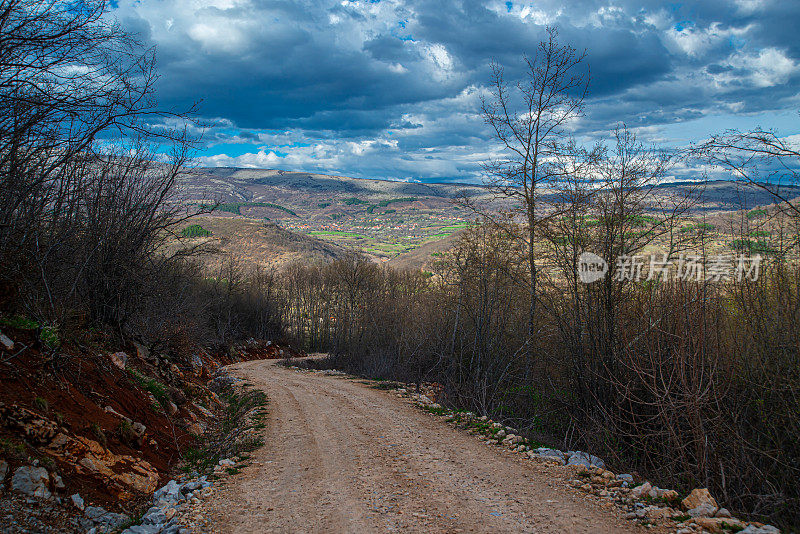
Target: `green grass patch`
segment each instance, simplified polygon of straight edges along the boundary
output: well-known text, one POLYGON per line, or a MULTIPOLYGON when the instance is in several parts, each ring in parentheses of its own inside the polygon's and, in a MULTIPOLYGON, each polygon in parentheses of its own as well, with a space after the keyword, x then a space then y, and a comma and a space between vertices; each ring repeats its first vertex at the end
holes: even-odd
POLYGON ((292 210, 283 206, 271 203, 257 202, 237 202, 235 203, 224 203, 220 204, 215 207, 213 206, 203 204, 199 205, 201 209, 213 209, 213 211, 220 211, 233 213, 241 216, 241 208, 254 207, 266 207, 281 210, 294 217, 298 217, 298 214, 292 210))
POLYGON ((155 379, 145 376, 137 370, 129 367, 127 370, 130 377, 134 383, 154 396, 160 405, 159 408, 168 405, 169 399, 167 392, 167 386, 155 379))
POLYGON ((0 326, 7 328, 12 328, 22 330, 39 330, 39 339, 47 348, 54 349, 60 345, 60 339, 58 327, 54 325, 46 325, 42 326, 40 323, 26 317, 19 315, 15 315, 11 317, 0 317, 0 326))
POLYGON ((755 209, 748 212, 747 211, 746 217, 749 219, 753 219, 762 218, 768 215, 768 211, 765 209, 755 209))
POLYGON ((7 458, 12 458, 21 460, 25 460, 28 458, 26 446, 22 443, 14 443, 5 437, 0 440, 0 454, 7 458))
POLYGON ((649 225, 655 225, 660 223, 659 219, 655 217, 647 215, 637 215, 633 216, 629 216, 628 220, 632 226, 637 227, 641 227, 649 225))
POLYGON ((211 236, 212 232, 204 228, 198 224, 193 224, 181 230, 181 236, 186 238, 207 237, 211 236))
POLYGON ((60 344, 60 339, 58 330, 58 326, 44 326, 41 330, 39 337, 44 345, 51 349, 57 348, 60 344))
POLYGON ((0 317, 0 326, 8 328, 11 328, 23 330, 35 330, 39 328, 39 323, 21 315, 15 315, 11 317, 0 317))
POLYGON ((348 232, 340 231, 313 231, 308 233, 311 235, 325 235, 345 237, 362 238, 366 238, 367 236, 360 234, 348 232))
MULTIPOLYGON (((222 458, 240 457, 246 459, 249 453, 262 446, 264 442, 260 432, 253 435, 251 430, 261 430, 265 428, 267 397, 262 391, 229 387, 219 394, 224 406, 220 417, 206 433, 198 439, 196 446, 186 450, 183 455, 184 465, 182 469, 187 472, 195 471, 207 472, 213 469, 222 458)), ((227 470, 230 475, 238 472, 238 468, 230 466, 227 470)))
POLYGON ((738 239, 730 242, 730 247, 737 251, 742 253, 753 254, 759 253, 766 254, 773 254, 778 253, 767 241, 762 240, 742 239, 738 239))
POLYGON ((33 406, 37 409, 41 411, 47 412, 49 408, 49 405, 47 400, 41 397, 37 396, 34 400, 33 402, 33 406))
POLYGON ((691 224, 684 226, 680 229, 681 232, 686 233, 714 232, 717 228, 713 225, 708 223, 698 223, 696 224, 691 224))
POLYGON ((403 202, 410 202, 418 200, 416 197, 404 197, 400 198, 385 200, 378 202, 377 207, 385 207, 392 203, 403 202))
POLYGON ((386 381, 378 381, 366 383, 373 389, 386 390, 392 390, 404 387, 404 384, 399 382, 384 380, 386 381))
POLYGON ((446 408, 440 406, 438 407, 428 406, 424 406, 423 409, 428 412, 435 415, 444 415, 449 412, 446 408))
POLYGON ((438 230, 441 232, 455 232, 472 226, 472 224, 470 223, 465 223, 463 224, 459 224, 443 227, 438 230))
POLYGON ((364 200, 362 200, 356 197, 350 197, 342 200, 342 202, 346 205, 354 205, 365 204, 369 204, 369 202, 364 200))
POLYGON ((58 347, 61 343, 58 326, 52 325, 46 325, 42 326, 41 323, 20 315, 15 315, 11 317, 0 317, 0 327, 31 331, 35 330, 39 330, 38 338, 47 348, 54 349, 58 347))

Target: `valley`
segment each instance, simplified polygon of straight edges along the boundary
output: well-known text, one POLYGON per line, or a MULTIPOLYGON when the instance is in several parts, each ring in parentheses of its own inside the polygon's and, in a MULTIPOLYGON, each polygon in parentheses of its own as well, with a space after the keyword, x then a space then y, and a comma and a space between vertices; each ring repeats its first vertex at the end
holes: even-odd
MULTIPOLYGON (((349 251, 357 251, 378 262, 405 269, 424 269, 453 246, 461 232, 476 222, 476 213, 462 203, 465 199, 487 210, 511 209, 512 205, 508 199, 497 200, 487 188, 477 184, 421 183, 374 180, 275 170, 228 168, 196 168, 184 173, 179 180, 180 201, 190 209, 209 212, 187 221, 186 226, 200 226, 190 244, 205 247, 204 263, 218 269, 225 257, 235 256, 240 262, 271 268, 279 268, 295 262, 325 263, 341 257, 349 251)), ((666 183, 653 189, 650 207, 656 211, 693 191, 700 199, 682 222, 681 240, 690 241, 701 231, 712 236, 712 253, 731 252, 729 244, 735 241, 734 231, 744 212, 758 215, 757 208, 771 204, 770 196, 762 190, 728 181, 706 183, 700 192, 695 182, 666 183)), ((765 234, 757 216, 748 216, 755 236, 765 234)), ((650 248, 654 253, 664 248, 663 239, 654 241, 650 248)), ((790 197, 800 196, 800 187, 787 190, 790 197)), ((543 191, 542 200, 552 200, 554 193, 543 191)))

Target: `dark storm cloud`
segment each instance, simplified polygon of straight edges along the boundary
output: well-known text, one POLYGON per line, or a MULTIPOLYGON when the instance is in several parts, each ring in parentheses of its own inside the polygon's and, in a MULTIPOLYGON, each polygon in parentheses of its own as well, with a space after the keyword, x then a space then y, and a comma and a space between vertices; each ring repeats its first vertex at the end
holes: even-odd
POLYGON ((494 151, 476 105, 487 81, 489 61, 498 60, 511 80, 523 74, 522 54, 534 55, 547 25, 557 26, 562 41, 586 52, 592 76, 586 116, 576 134, 598 135, 621 121, 633 126, 652 127, 720 113, 755 113, 798 106, 800 47, 795 37, 800 18, 800 3, 706 0, 679 4, 649 1, 585 1, 489 2, 445 0, 353 2, 213 0, 143 2, 123 0, 115 13, 125 27, 156 48, 161 75, 157 93, 164 107, 179 110, 200 99, 202 115, 221 123, 206 139, 208 143, 260 143, 258 153, 228 158, 220 154, 202 161, 211 164, 282 165, 359 175, 367 171, 376 177, 471 178, 478 172, 480 158, 494 151))

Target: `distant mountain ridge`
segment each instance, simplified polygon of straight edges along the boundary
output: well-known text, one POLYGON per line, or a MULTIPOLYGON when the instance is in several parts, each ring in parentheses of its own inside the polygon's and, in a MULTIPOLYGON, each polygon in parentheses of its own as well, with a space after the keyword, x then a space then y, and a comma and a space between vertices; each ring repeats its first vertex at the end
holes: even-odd
POLYGON ((179 179, 179 188, 196 200, 211 200, 215 198, 222 202, 237 201, 255 201, 271 195, 277 198, 293 193, 315 195, 363 195, 373 198, 389 197, 393 195, 441 198, 455 198, 467 191, 474 195, 486 194, 486 189, 483 185, 469 184, 425 183, 367 179, 342 176, 266 169, 250 169, 221 167, 191 169, 179 179))
MULTIPOLYGON (((272 202, 281 200, 289 202, 289 207, 312 208, 320 203, 321 199, 351 196, 361 196, 368 200, 380 200, 399 196, 446 200, 456 199, 466 194, 473 197, 486 198, 490 196, 488 188, 480 184, 403 182, 271 169, 260 169, 225 167, 192 168, 180 178, 178 186, 188 201, 249 202, 272 202)), ((701 211, 714 210, 731 210, 773 203, 773 199, 766 191, 754 186, 745 186, 734 181, 721 180, 706 182, 703 198, 704 205, 701 211)), ((656 187, 657 192, 664 195, 679 194, 699 183, 686 180, 661 184, 656 187)), ((782 186, 782 193, 791 198, 800 197, 800 186, 782 186)))

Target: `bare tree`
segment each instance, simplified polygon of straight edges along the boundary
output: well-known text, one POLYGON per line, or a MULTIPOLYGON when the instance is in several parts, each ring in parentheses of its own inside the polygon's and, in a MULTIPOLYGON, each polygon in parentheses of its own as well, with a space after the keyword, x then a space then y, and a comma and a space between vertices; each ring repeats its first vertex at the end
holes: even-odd
POLYGON ((106 1, 90 0, 75 4, 52 0, 0 0, 0 284, 21 296, 13 301, 36 317, 58 323, 68 316, 83 315, 123 330, 161 260, 156 257, 172 227, 183 219, 174 189, 191 145, 183 129, 174 130, 152 126, 157 119, 176 115, 158 111, 153 93, 156 77, 153 54, 106 16, 106 1), (173 147, 172 155, 163 153, 168 145, 173 147))
POLYGON ((16 250, 27 245, 33 237, 31 227, 38 225, 47 211, 60 208, 56 197, 74 189, 81 160, 90 161, 99 147, 96 141, 101 134, 112 144, 123 136, 168 137, 174 142, 173 132, 147 126, 154 118, 173 114, 160 112, 156 107, 153 90, 157 78, 153 51, 145 49, 106 15, 107 4, 102 0, 87 0, 76 4, 57 0, 0 0, 0 194, 0 257, 10 259, 16 250))
POLYGON ((498 195, 516 201, 527 225, 528 264, 530 275, 529 332, 533 335, 536 314, 538 266, 536 255, 537 228, 541 217, 539 195, 544 185, 561 177, 560 167, 553 164, 553 159, 575 148, 574 144, 565 142, 569 137, 569 124, 581 116, 589 79, 588 69, 581 69, 586 54, 559 42, 556 28, 548 28, 546 41, 541 42, 535 56, 524 58, 526 66, 525 78, 509 87, 504 77, 503 67, 492 63, 492 99, 482 101, 482 109, 485 122, 490 125, 504 152, 504 158, 486 164, 487 184, 498 195))
POLYGON ((720 134, 713 135, 705 142, 693 147, 690 152, 701 159, 731 172, 735 179, 742 183, 758 188, 769 193, 778 205, 780 211, 795 218, 800 218, 800 205, 793 201, 791 186, 800 186, 800 150, 790 145, 785 139, 778 136, 774 131, 757 128, 750 131, 728 130, 720 134))

